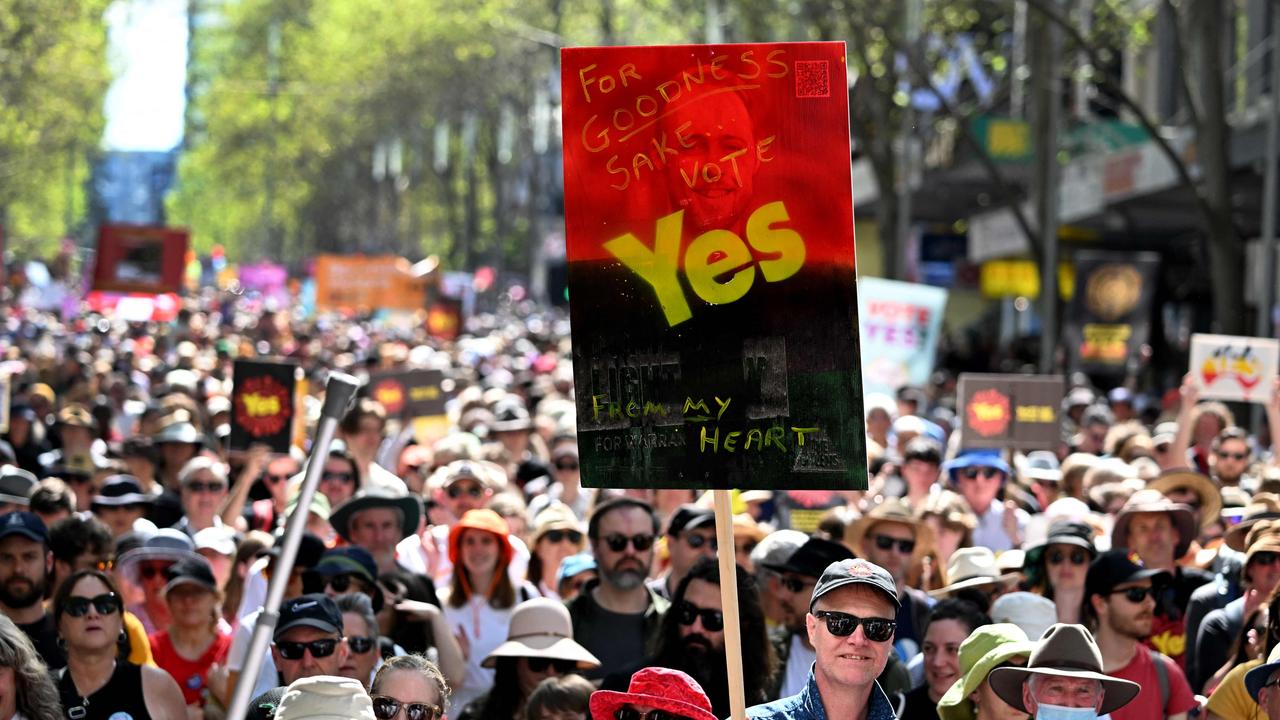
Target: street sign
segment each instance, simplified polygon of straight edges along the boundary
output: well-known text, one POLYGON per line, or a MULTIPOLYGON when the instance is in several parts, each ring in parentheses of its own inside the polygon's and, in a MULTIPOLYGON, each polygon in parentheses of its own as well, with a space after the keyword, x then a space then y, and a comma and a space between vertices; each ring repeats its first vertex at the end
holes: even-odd
POLYGON ((987 448, 1008 448, 1028 450, 1055 450, 1061 441, 1061 428, 1059 412, 1064 392, 1063 376, 964 373, 959 378, 958 392, 961 421, 961 446, 966 449, 987 448))
POLYGON ((1200 398, 1264 403, 1268 401, 1277 372, 1277 365, 1280 360, 1280 341, 1273 339, 1207 334, 1193 334, 1191 339, 1190 372, 1200 390, 1200 398))
POLYGON ((561 52, 567 255, 580 450, 584 485, 595 487, 669 487, 857 489, 866 485, 849 153, 846 59, 842 42, 691 46, 572 48, 561 52))

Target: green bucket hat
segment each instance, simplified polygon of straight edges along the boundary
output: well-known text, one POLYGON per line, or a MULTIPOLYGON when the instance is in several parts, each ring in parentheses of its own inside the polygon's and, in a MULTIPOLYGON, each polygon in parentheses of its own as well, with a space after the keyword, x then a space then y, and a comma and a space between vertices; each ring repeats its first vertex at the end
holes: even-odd
POLYGON ((1024 631, 1017 625, 1010 623, 998 623, 979 627, 960 645, 958 657, 961 676, 947 691, 937 704, 938 713, 941 720, 974 720, 975 712, 969 697, 994 668, 1014 657, 1025 655, 1029 656, 1036 646, 1036 642, 1029 641, 1024 631))

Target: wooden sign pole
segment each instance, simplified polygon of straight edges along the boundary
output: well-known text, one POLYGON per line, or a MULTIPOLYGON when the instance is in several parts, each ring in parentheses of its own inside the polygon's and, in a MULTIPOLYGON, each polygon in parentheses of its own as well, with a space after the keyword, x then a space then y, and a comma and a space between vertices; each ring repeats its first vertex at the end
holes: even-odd
POLYGON ((721 592, 724 622, 724 637, 731 716, 731 720, 746 720, 745 694, 743 677, 741 637, 738 604, 736 558, 730 490, 713 490, 716 522, 721 592))

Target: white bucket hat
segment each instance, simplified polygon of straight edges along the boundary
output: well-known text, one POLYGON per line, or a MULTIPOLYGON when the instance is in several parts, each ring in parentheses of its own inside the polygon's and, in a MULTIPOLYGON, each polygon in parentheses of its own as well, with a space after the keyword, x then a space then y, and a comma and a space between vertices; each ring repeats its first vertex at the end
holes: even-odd
POLYGON ((275 713, 275 720, 376 720, 371 699, 361 684, 353 679, 331 676, 314 676, 297 680, 287 688, 275 713))

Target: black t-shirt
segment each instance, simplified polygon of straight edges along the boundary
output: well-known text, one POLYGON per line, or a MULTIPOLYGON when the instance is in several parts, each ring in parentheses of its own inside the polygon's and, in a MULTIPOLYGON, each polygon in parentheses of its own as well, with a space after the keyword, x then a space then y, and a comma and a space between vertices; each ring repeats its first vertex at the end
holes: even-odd
POLYGON ((50 670, 60 669, 66 665, 66 656, 65 652, 58 642, 57 630, 51 614, 47 612, 42 618, 34 623, 17 625, 29 638, 50 670))
POLYGON ((906 693, 904 706, 901 714, 901 718, 910 718, 914 720, 937 720, 939 716, 936 703, 931 700, 928 693, 929 689, 927 683, 906 693))

